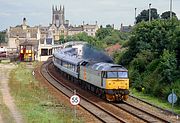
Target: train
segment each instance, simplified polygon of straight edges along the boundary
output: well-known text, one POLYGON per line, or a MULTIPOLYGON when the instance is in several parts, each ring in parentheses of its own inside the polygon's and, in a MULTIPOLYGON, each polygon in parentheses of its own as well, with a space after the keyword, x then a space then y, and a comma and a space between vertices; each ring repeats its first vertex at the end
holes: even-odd
POLYGON ((69 76, 71 80, 76 80, 79 85, 83 88, 94 93, 100 97, 105 99, 110 102, 115 101, 123 101, 128 99, 129 91, 129 85, 128 70, 124 67, 121 65, 101 61, 97 61, 89 59, 85 59, 83 56, 83 50, 84 44, 78 44, 80 45, 75 45, 70 47, 61 49, 54 52, 52 61, 55 67, 62 72, 68 75, 68 78, 69 76))

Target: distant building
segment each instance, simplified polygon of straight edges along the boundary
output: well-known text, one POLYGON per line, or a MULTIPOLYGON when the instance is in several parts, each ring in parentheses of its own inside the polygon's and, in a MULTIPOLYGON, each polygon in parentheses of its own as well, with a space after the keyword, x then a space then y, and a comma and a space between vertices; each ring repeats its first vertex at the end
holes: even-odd
POLYGON ((79 33, 82 33, 83 31, 83 26, 76 27, 70 26, 68 30, 68 35, 70 36, 75 35, 79 33))
POLYGON ((97 20, 95 24, 95 25, 84 24, 84 21, 83 24, 83 32, 87 33, 89 37, 90 36, 93 36, 94 37, 96 32, 99 28, 97 24, 97 20))
MULTIPOLYGON (((36 59, 34 60, 40 60, 40 57, 46 59, 44 56, 48 55, 46 56, 52 55, 52 45, 59 43, 60 37, 63 36, 66 38, 69 34, 71 36, 80 33, 84 32, 88 34, 90 36, 95 36, 95 34, 99 27, 98 28, 97 21, 94 25, 86 24, 85 25, 83 21, 83 24, 76 27, 77 26, 70 26, 69 24, 69 20, 65 20, 65 10, 64 6, 59 6, 59 8, 56 6, 52 6, 52 23, 48 26, 43 26, 39 25, 39 26, 30 27, 27 23, 26 18, 23 18, 23 21, 21 25, 18 25, 14 27, 9 27, 9 28, 6 33, 7 33, 8 48, 11 49, 16 52, 21 52, 21 48, 24 46, 25 48, 25 44, 30 45, 31 43, 32 47, 33 48, 29 48, 32 49, 34 54, 30 54, 36 59), (50 39, 52 43, 48 44, 47 45, 47 41, 50 41, 50 39)), ((23 51, 23 52, 27 53, 24 51, 23 51)))
POLYGON ((120 31, 123 32, 131 32, 132 30, 132 26, 131 25, 127 26, 125 26, 122 24, 121 23, 120 31))
POLYGON ((15 26, 17 27, 10 27, 7 31, 8 43, 8 47, 11 48, 17 48, 18 50, 19 44, 20 44, 26 41, 27 40, 31 41, 32 42, 38 42, 38 41, 40 38, 40 31, 38 27, 31 27, 26 24, 26 18, 23 18, 23 23, 20 25, 15 26))

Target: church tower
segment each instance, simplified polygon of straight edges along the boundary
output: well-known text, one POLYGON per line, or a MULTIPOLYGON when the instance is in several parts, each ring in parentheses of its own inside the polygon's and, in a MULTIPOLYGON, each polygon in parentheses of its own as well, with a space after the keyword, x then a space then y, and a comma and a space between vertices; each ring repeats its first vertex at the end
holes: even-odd
POLYGON ((55 8, 53 5, 52 8, 52 24, 53 24, 57 27, 61 27, 59 26, 65 23, 64 11, 65 11, 64 5, 62 9, 61 4, 59 10, 56 5, 55 8))

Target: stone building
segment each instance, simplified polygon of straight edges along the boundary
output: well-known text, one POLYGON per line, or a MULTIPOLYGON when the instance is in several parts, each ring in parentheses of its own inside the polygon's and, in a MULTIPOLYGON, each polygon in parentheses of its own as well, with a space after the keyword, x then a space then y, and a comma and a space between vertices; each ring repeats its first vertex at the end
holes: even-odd
POLYGON ((123 32, 131 32, 133 27, 131 25, 127 26, 125 26, 122 24, 121 23, 120 31, 123 32))
POLYGON ((87 33, 89 37, 90 36, 93 36, 94 37, 96 32, 99 28, 97 24, 97 20, 96 23, 94 25, 84 24, 84 21, 83 24, 83 32, 87 33))
POLYGON ((41 35, 40 36, 40 32, 39 27, 35 26, 36 27, 31 27, 27 25, 26 20, 26 18, 23 18, 23 23, 20 25, 15 26, 17 27, 10 27, 7 31, 8 43, 8 47, 10 48, 14 48, 18 49, 20 44, 26 41, 26 40, 30 41, 35 44, 37 44, 38 40, 39 40, 41 35))
POLYGON ((68 30, 68 35, 71 36, 78 34, 78 33, 82 33, 83 31, 83 26, 80 26, 76 27, 70 26, 68 30))

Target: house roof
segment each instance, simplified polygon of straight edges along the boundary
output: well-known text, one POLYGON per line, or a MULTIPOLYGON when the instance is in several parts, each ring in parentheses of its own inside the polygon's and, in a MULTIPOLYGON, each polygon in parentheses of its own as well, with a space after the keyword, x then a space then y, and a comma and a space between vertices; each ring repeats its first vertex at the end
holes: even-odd
POLYGON ((20 40, 19 45, 24 46, 34 46, 38 45, 38 44, 37 40, 20 40))
POLYGON ((68 31, 83 31, 83 27, 72 27, 68 29, 70 30, 68 31))
POLYGON ((10 32, 10 38, 14 38, 17 37, 22 38, 26 38, 28 32, 29 34, 30 32, 30 38, 37 38, 37 36, 38 28, 36 27, 26 27, 28 28, 23 30, 22 26, 18 26, 16 27, 10 27, 9 34, 10 32))

